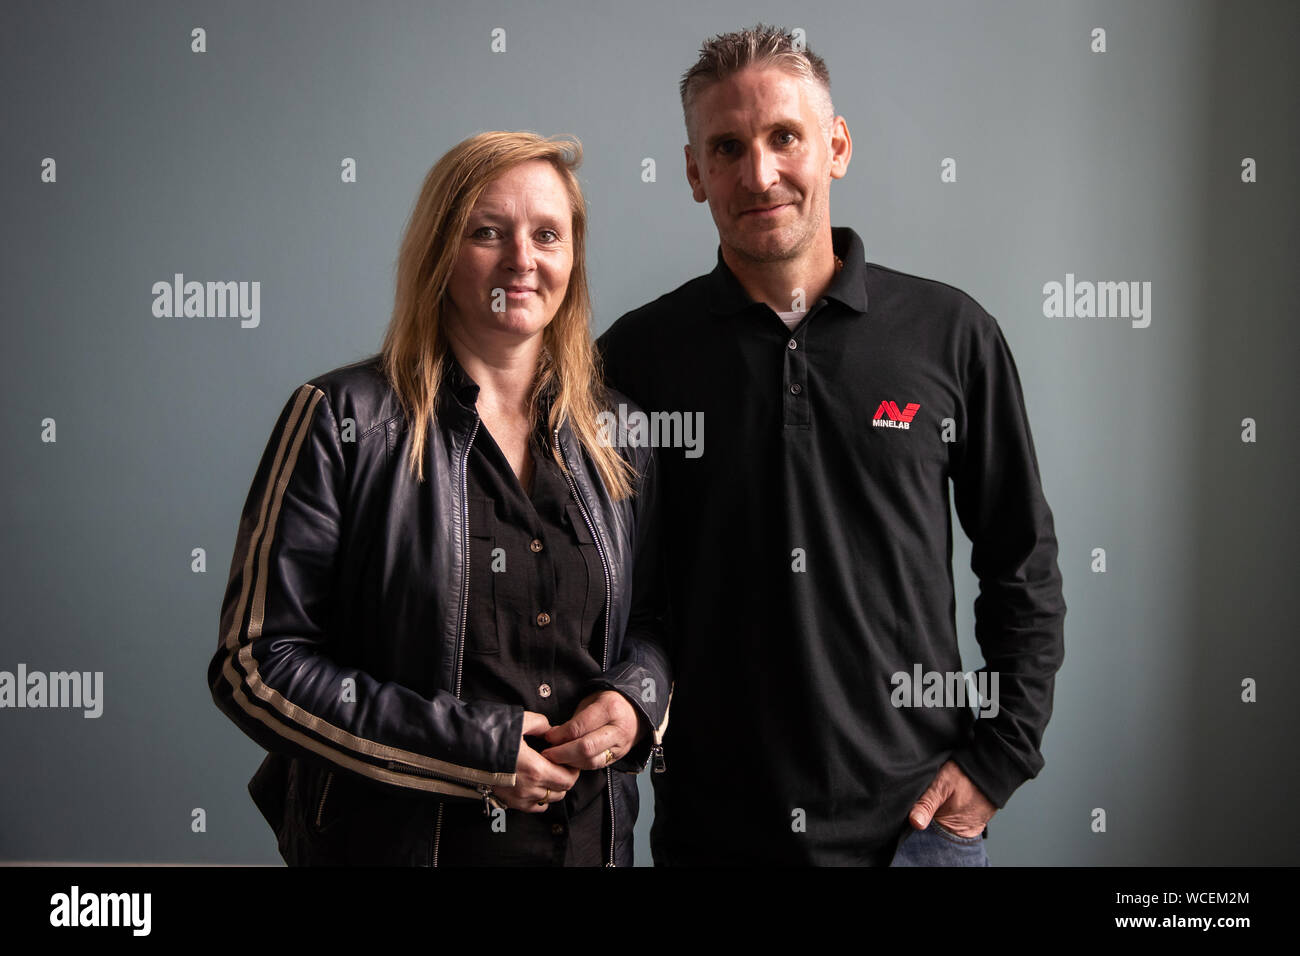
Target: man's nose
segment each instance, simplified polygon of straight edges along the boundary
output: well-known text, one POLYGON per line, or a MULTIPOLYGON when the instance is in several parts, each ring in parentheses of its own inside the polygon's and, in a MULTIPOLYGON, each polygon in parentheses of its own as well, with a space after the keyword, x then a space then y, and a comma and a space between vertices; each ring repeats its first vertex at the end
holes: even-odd
POLYGON ((743 184, 748 191, 757 194, 767 193, 779 180, 775 155, 764 147, 759 146, 752 149, 742 165, 743 177, 743 184))

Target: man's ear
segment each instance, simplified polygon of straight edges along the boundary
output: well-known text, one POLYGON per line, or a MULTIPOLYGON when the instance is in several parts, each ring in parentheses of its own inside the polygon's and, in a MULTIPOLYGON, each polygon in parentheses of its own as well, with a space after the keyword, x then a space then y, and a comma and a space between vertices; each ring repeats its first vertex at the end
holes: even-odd
POLYGON ((686 178, 692 190, 692 196, 697 203, 703 203, 707 201, 707 196, 703 188, 697 165, 693 156, 691 147, 689 143, 684 146, 686 178))
POLYGON ((832 178, 841 178, 846 175, 852 151, 852 143, 847 124, 842 116, 836 116, 832 124, 830 146, 830 174, 832 178))

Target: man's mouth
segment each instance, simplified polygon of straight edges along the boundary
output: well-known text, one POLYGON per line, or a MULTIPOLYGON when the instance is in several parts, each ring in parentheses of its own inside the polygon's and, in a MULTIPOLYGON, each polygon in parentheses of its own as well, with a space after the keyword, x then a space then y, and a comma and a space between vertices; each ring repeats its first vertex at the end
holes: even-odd
POLYGON ((759 217, 774 214, 785 208, 790 203, 779 203, 761 207, 755 207, 742 212, 740 216, 755 216, 759 217))

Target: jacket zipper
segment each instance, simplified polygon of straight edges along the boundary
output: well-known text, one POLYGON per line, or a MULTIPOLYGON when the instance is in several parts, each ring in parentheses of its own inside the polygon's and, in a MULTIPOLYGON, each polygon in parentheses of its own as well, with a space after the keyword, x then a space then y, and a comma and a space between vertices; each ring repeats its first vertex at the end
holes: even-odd
POLYGON ((323 817, 323 812, 328 792, 334 776, 334 773, 331 769, 328 773, 322 792, 318 807, 316 818, 316 828, 320 829, 323 817))
MULTIPOLYGON (((604 642, 602 654, 602 672, 608 671, 609 637, 609 621, 612 608, 612 590, 608 564, 599 535, 576 485, 559 440, 559 428, 553 430, 553 439, 555 447, 565 465, 566 476, 572 492, 579 505, 600 557, 605 578, 606 590, 606 604, 604 616, 604 642)), ((606 767, 607 791, 610 811, 611 827, 609 855, 606 867, 615 867, 615 811, 612 780, 612 768, 606 767)))
POLYGON ((386 762, 388 768, 406 773, 420 775, 436 779, 459 783, 476 790, 483 799, 485 806, 485 815, 489 815, 492 808, 500 808, 504 806, 495 796, 490 786, 476 782, 467 778, 437 773, 426 769, 390 760, 386 762))
POLYGON ((653 729, 653 745, 650 751, 650 760, 653 764, 653 773, 660 773, 665 772, 666 768, 664 757, 663 739, 667 726, 675 684, 675 680, 670 686, 668 700, 666 704, 663 718, 659 726, 653 729))
POLYGON ((653 765, 653 772, 657 773, 661 773, 666 770, 666 766, 663 755, 663 746, 660 744, 656 744, 651 749, 650 753, 653 765))
MULTIPOLYGON (((471 447, 481 423, 481 419, 476 412, 474 426, 466 443, 461 462, 461 496, 463 544, 461 604, 460 613, 460 633, 457 646, 457 660, 454 696, 459 700, 462 684, 462 672, 467 613, 469 578, 468 501, 467 474, 468 460, 471 447)), ((440 836, 445 802, 440 800, 435 828, 435 834, 431 866, 437 867, 440 836)), ((483 795, 485 803, 485 813, 490 813, 490 788, 478 785, 479 792, 483 795)))
POLYGON ((458 643, 455 695, 458 700, 462 691, 463 655, 466 635, 469 577, 469 561, 468 508, 467 472, 470 449, 481 423, 481 419, 476 414, 474 426, 467 441, 461 462, 462 492, 461 502, 462 508, 462 522, 464 545, 462 575, 461 611, 460 620, 460 633, 458 643))

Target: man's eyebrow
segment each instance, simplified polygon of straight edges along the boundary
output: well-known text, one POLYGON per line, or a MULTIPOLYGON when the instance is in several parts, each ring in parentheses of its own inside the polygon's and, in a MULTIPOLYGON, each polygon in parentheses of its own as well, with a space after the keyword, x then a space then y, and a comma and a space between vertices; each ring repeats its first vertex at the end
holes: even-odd
POLYGON ((736 134, 730 131, 725 131, 708 136, 705 141, 705 145, 707 149, 711 150, 720 143, 729 139, 735 138, 736 134))

